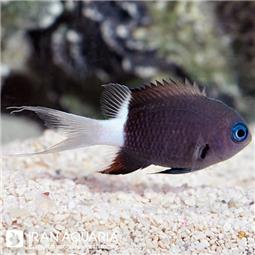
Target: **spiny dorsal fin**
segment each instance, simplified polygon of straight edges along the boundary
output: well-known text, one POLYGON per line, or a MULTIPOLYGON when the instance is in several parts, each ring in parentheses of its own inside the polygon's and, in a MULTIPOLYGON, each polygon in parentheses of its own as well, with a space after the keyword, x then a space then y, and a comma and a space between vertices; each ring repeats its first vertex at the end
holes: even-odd
POLYGON ((128 113, 128 104, 130 100, 131 96, 131 92, 129 88, 123 85, 111 83, 103 85, 104 89, 105 88, 102 94, 101 99, 101 106, 102 112, 105 116, 106 117, 115 118, 115 117, 119 118, 126 117, 128 113))
POLYGON ((145 85, 139 88, 132 89, 132 96, 136 102, 147 102, 151 100, 164 98, 174 96, 197 96, 204 97, 206 96, 205 91, 204 89, 201 90, 196 83, 191 84, 186 78, 184 82, 181 82, 177 80, 169 79, 168 81, 164 80, 160 81, 156 81, 147 85, 145 85))

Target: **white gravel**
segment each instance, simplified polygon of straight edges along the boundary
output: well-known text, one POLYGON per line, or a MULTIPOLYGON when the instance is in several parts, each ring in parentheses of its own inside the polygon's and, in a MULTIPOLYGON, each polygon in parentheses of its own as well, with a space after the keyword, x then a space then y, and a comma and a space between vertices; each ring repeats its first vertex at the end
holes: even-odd
MULTIPOLYGON (((110 162, 113 148, 104 146, 99 146, 47 155, 24 157, 3 157, 2 164, 3 191, 1 195, 2 232, 1 239, 2 254, 164 254, 179 255, 192 254, 251 255, 255 254, 255 216, 254 212, 255 188, 255 144, 253 143, 232 159, 202 171, 178 176, 148 174, 148 171, 155 171, 155 166, 125 176, 111 176, 94 173, 110 162), (13 234, 12 230, 20 230, 13 234)), ((53 131, 46 131, 42 137, 21 142, 15 142, 3 147, 4 152, 16 153, 38 151, 61 138, 53 131)))

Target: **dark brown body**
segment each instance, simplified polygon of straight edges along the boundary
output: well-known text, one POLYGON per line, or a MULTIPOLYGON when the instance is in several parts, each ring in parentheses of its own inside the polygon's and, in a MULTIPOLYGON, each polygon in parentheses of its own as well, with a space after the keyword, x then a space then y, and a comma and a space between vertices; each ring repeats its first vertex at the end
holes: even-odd
MULTIPOLYGON (((143 159, 150 164, 154 164, 169 167, 191 168, 204 167, 202 160, 197 163, 195 152, 201 145, 209 143, 212 133, 211 128, 217 125, 217 121, 214 117, 214 108, 211 107, 211 100, 207 98, 197 98, 185 96, 183 97, 170 98, 162 102, 158 102, 138 107, 132 107, 132 102, 131 105, 125 130, 126 132, 125 149, 138 158, 143 159)), ((222 108, 222 116, 217 116, 224 120, 224 108, 226 106, 219 102, 214 101, 218 108, 222 108)), ((223 143, 219 147, 224 146, 223 143)))
MULTIPOLYGON (((192 163, 194 155, 194 149, 199 139, 203 136, 201 133, 201 127, 204 126, 202 121, 206 120, 201 118, 201 108, 200 104, 192 105, 192 99, 187 97, 187 98, 181 100, 177 98, 162 102, 156 102, 145 106, 135 107, 131 105, 125 129, 126 134, 125 145, 125 149, 137 157, 144 160, 150 164, 154 164, 169 167, 190 167, 192 163), (173 106, 178 104, 178 108, 173 106)), ((206 121, 210 122, 209 117, 206 121)), ((205 134, 209 132, 204 131, 205 134)))
POLYGON ((229 158, 245 147, 251 139, 250 136, 245 143, 237 146, 231 139, 231 127, 235 123, 243 120, 238 113, 221 102, 207 97, 196 87, 195 88, 190 85, 185 86, 182 84, 163 84, 159 83, 158 86, 153 85, 144 89, 133 90, 131 99, 128 110, 128 116, 125 127, 125 143, 112 165, 103 172, 112 174, 127 173, 153 164, 172 168, 177 168, 197 170, 229 158), (205 147, 206 153, 202 154, 205 147))

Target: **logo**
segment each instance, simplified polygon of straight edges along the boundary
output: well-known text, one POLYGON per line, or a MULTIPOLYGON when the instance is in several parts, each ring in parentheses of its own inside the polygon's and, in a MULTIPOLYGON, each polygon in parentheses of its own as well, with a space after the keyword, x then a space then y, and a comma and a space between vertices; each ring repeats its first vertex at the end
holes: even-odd
POLYGON ((23 237, 23 232, 22 230, 18 230, 15 229, 11 230, 7 230, 6 235, 6 247, 13 248, 19 248, 23 247, 24 242, 23 237))

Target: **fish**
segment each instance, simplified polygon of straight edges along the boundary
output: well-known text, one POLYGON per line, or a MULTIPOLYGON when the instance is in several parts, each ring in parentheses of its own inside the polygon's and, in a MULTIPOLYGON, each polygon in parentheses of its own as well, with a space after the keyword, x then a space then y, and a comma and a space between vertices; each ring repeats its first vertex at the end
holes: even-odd
POLYGON ((167 169, 156 173, 165 174, 184 174, 203 169, 232 157, 239 152, 251 142, 252 136, 245 121, 239 113, 222 102, 207 96, 205 90, 187 80, 180 81, 169 78, 169 80, 155 81, 137 88, 129 88, 124 85, 114 83, 104 84, 101 99, 101 108, 105 119, 98 120, 39 106, 9 107, 13 113, 25 110, 35 112, 45 123, 46 127, 62 129, 67 139, 41 152, 32 153, 33 155, 56 152, 83 147, 97 145, 107 145, 116 146, 118 149, 114 159, 101 173, 114 175, 125 174, 154 165, 162 166, 167 169))

